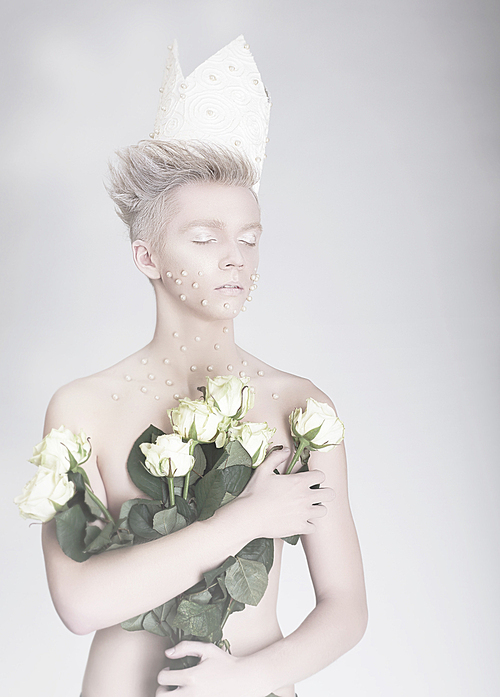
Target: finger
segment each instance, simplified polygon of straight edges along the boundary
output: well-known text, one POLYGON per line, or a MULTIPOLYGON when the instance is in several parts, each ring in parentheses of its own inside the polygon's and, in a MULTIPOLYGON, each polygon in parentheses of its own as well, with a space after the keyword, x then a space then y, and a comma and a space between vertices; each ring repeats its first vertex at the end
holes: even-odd
POLYGON ((328 510, 322 503, 316 503, 311 507, 311 511, 307 514, 309 515, 309 520, 323 517, 327 514, 328 510))
POLYGON ((296 473, 298 476, 303 478, 306 483, 310 486, 323 483, 325 481, 326 477, 325 473, 322 470, 314 469, 310 470, 300 473, 296 473))
POLYGON ((269 453, 261 464, 260 464, 258 469, 263 469, 272 471, 275 468, 280 464, 288 460, 291 452, 290 447, 285 446, 280 449, 269 453))
POLYGON ((310 499, 313 503, 321 503, 330 502, 334 500, 335 496, 335 491, 328 487, 323 488, 318 488, 310 489, 308 494, 310 499))
POLYGON ((157 676, 157 681, 158 685, 163 686, 183 686, 188 684, 189 675, 186 673, 191 669, 167 670, 162 669, 157 676))

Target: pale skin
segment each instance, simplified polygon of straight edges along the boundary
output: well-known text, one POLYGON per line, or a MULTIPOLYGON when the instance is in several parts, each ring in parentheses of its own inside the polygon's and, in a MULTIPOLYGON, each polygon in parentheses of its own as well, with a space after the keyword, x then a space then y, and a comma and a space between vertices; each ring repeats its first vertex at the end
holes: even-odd
POLYGON ((54 394, 47 411, 43 435, 62 424, 77 433, 82 427, 92 440, 92 458, 85 464, 93 489, 116 517, 124 500, 144 496, 127 476, 126 461, 135 439, 152 423, 166 432, 172 431, 166 410, 177 405, 178 396, 198 399, 197 387, 206 383, 206 376, 246 373, 255 389, 255 405, 244 421, 265 422, 277 429, 272 442, 286 447, 271 454, 257 469, 242 495, 215 513, 214 517, 147 544, 104 553, 80 564, 65 556, 57 543, 54 521, 43 525, 43 543, 49 586, 56 610, 68 628, 79 635, 95 631, 83 684, 83 697, 158 697, 167 693, 167 685, 176 685, 184 697, 264 697, 272 692, 281 697, 294 697, 294 684, 321 670, 359 642, 366 628, 367 610, 361 555, 348 500, 345 450, 343 443, 328 452, 313 452, 309 472, 277 477, 272 469, 285 470, 293 449, 287 416, 297 406, 305 407, 307 396, 332 405, 331 399, 308 380, 277 370, 241 349, 234 341, 233 322, 255 283, 260 233, 260 209, 250 189, 211 183, 193 183, 179 188, 174 216, 162 232, 163 245, 159 250, 146 239, 132 243, 135 265, 153 282, 157 311, 156 331, 150 344, 110 368, 65 385, 54 394), (196 583, 205 571, 215 567, 256 537, 275 537, 275 558, 267 591, 259 605, 231 615, 223 631, 231 646, 231 655, 211 644, 183 642, 172 649, 163 638, 144 632, 126 632, 119 623, 159 605, 196 583), (316 597, 316 606, 294 633, 284 638, 277 621, 276 610, 283 536, 300 533, 316 597), (193 655, 202 657, 198 666, 180 671, 165 670, 165 652, 174 657, 193 655), (224 284, 238 284, 242 290, 219 291, 224 284))

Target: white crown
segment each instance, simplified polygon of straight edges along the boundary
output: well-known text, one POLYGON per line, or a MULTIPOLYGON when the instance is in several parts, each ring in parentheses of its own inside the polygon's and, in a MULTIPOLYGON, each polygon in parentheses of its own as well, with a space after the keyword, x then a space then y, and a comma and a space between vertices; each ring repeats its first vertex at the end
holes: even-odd
POLYGON ((244 37, 240 35, 193 71, 188 77, 184 78, 180 66, 176 41, 171 47, 162 83, 160 103, 152 139, 184 141, 197 140, 218 144, 242 152, 252 162, 260 177, 265 153, 271 103, 254 60, 244 37))

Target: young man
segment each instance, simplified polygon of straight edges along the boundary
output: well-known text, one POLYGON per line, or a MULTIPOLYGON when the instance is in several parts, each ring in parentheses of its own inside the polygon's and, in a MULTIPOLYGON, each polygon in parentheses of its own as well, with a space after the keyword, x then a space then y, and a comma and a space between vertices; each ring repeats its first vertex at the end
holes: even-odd
POLYGON ((79 564, 64 555, 56 539, 54 521, 44 524, 43 541, 49 585, 57 611, 69 629, 80 634, 96 631, 83 684, 83 697, 149 697, 166 694, 169 685, 177 685, 185 697, 264 697, 272 692, 280 697, 294 697, 294 683, 320 670, 358 643, 366 627, 366 603, 361 557, 348 501, 345 452, 343 443, 328 452, 312 452, 308 471, 279 478, 272 470, 286 471, 292 445, 287 415, 310 397, 334 407, 330 399, 309 381, 275 369, 240 348, 234 341, 233 322, 258 281, 258 244, 261 233, 260 210, 254 190, 259 173, 244 155, 214 143, 150 140, 124 150, 113 171, 110 192, 129 228, 135 264, 154 287, 157 315, 155 332, 150 344, 105 371, 73 381, 56 392, 47 409, 44 434, 62 424, 76 433, 82 428, 91 438, 92 458, 85 464, 93 489, 115 516, 125 500, 144 496, 129 479, 125 462, 135 439, 152 423, 167 433, 172 431, 166 410, 176 406, 180 397, 197 398, 207 376, 232 374, 250 378, 256 401, 246 420, 268 423, 277 430, 272 442, 286 447, 271 454, 257 469, 243 493, 210 518, 147 544, 106 552, 79 564), (159 605, 196 583, 205 571, 215 567, 257 537, 275 537, 275 559, 266 593, 259 605, 231 615, 224 630, 233 654, 201 642, 181 642, 169 656, 200 655, 199 665, 180 671, 164 671, 166 639, 144 632, 126 632, 119 623, 159 605), (316 594, 316 607, 296 631, 284 639, 275 616, 282 546, 280 538, 300 532, 316 594))

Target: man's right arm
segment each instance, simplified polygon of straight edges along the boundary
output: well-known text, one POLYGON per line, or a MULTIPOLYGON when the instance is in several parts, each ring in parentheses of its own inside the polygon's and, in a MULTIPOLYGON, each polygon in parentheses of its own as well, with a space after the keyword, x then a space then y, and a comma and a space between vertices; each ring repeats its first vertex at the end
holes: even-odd
MULTIPOLYGON (((144 544, 105 552, 79 564, 64 554, 57 541, 55 520, 43 524, 42 538, 49 589, 56 609, 64 624, 76 634, 84 634, 116 624, 156 607, 186 590, 200 580, 205 572, 219 565, 253 539, 259 537, 280 537, 296 533, 305 534, 314 531, 314 524, 309 521, 324 514, 322 506, 312 505, 329 496, 330 490, 309 488, 314 484, 323 481, 324 475, 318 471, 280 477, 273 474, 273 470, 289 458, 289 450, 274 451, 257 470, 242 495, 216 512, 210 519, 196 522, 177 532, 144 544)), ((97 418, 77 380, 58 390, 50 402, 45 421, 44 434, 63 425, 76 433, 82 428, 88 435, 92 435, 92 421, 97 418)), ((92 487, 102 501, 106 503, 105 488, 97 467, 96 452, 85 465, 92 487)))

